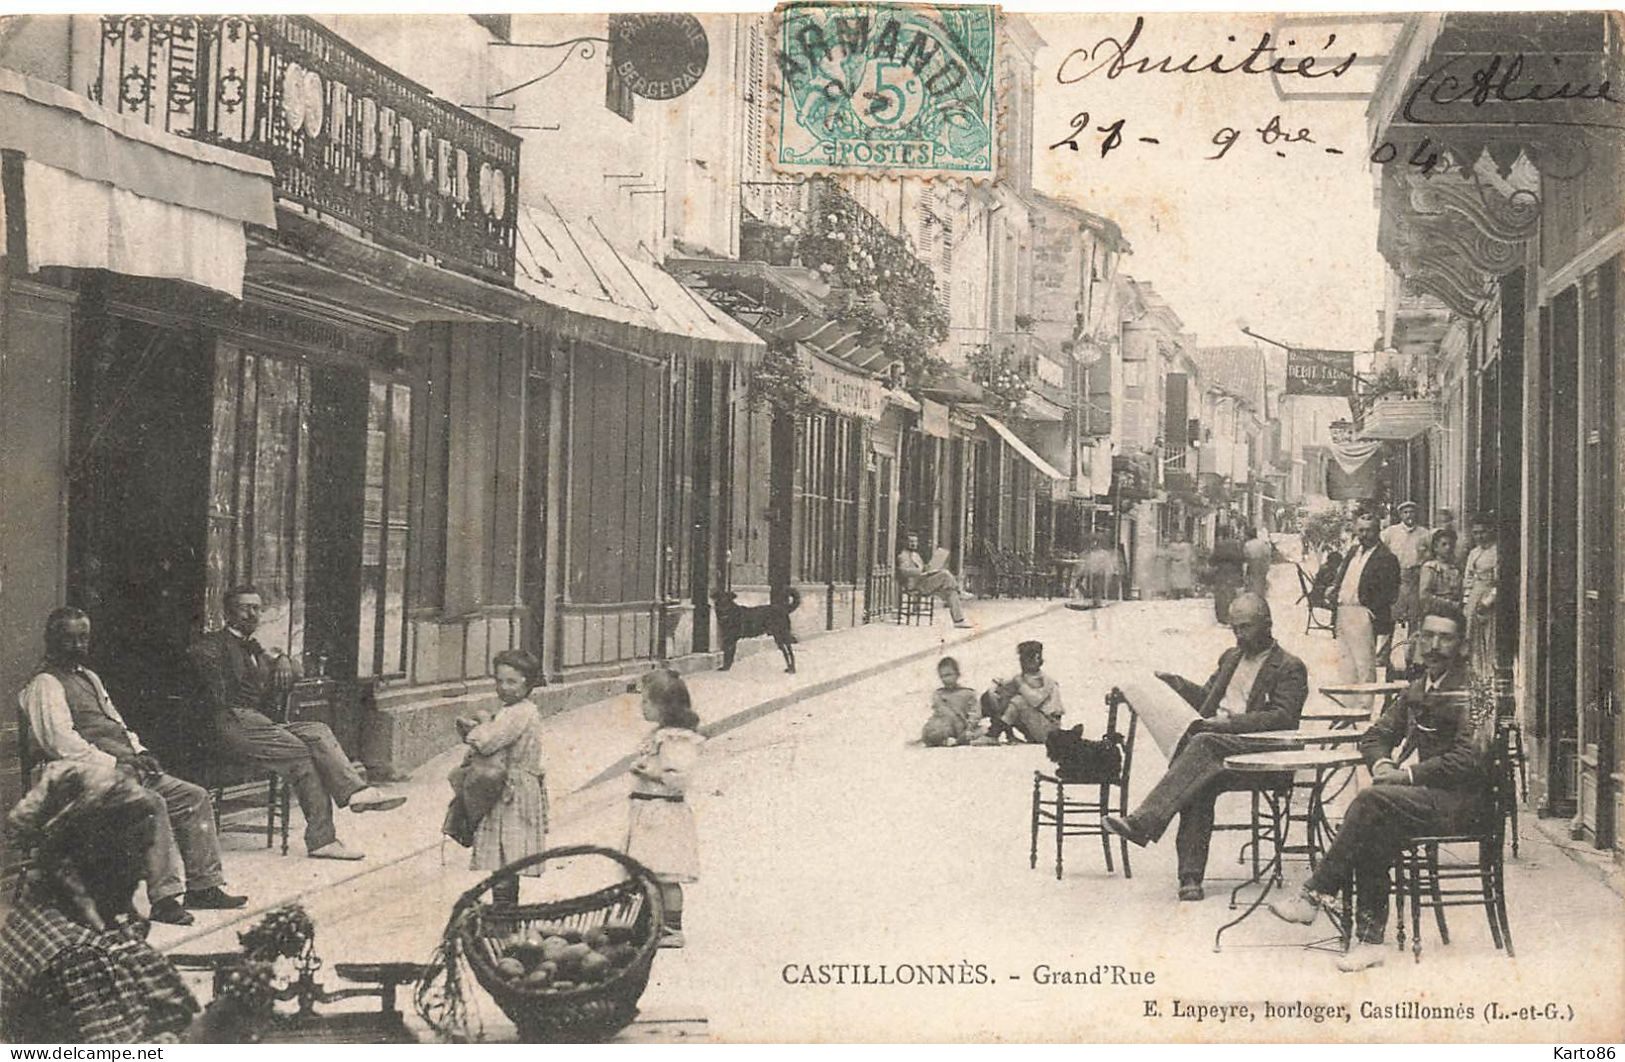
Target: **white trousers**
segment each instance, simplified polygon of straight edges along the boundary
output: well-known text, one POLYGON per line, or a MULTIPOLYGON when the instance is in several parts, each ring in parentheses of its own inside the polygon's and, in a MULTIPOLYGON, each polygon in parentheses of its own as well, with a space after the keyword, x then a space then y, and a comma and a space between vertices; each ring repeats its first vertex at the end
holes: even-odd
MULTIPOLYGON (((1337 612, 1335 637, 1339 646, 1341 657, 1340 676, 1343 682, 1354 683, 1375 682, 1376 640, 1370 609, 1357 605, 1339 604, 1337 612)), ((1345 702, 1351 707, 1370 710, 1371 700, 1369 696, 1345 698, 1345 702)))

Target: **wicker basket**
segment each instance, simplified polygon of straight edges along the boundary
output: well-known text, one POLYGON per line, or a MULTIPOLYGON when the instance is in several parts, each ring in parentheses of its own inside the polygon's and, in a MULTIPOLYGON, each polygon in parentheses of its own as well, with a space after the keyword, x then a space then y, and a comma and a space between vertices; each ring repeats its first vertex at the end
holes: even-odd
POLYGON ((619 851, 589 845, 554 848, 507 865, 462 896, 454 907, 448 929, 458 934, 461 949, 476 979, 517 1027, 524 1042, 583 1042, 607 1040, 631 1023, 637 1012, 637 1003, 646 986, 663 925, 664 912, 659 885, 647 869, 619 851), (562 989, 506 978, 496 967, 507 948, 536 934, 547 935, 573 930, 582 933, 603 927, 624 927, 636 952, 600 980, 562 989), (614 860, 628 873, 625 879, 580 897, 514 905, 494 902, 489 892, 494 884, 536 864, 587 855, 614 860))

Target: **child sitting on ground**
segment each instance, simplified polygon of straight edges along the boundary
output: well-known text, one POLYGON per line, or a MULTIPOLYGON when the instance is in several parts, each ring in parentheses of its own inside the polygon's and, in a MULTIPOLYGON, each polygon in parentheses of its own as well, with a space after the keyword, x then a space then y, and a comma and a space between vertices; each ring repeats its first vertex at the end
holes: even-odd
POLYGON ((1058 725, 1064 714, 1058 684, 1043 673, 1043 644, 1036 641, 1023 641, 1017 647, 1020 672, 1014 679, 996 681, 980 698, 982 714, 990 720, 990 730, 980 741, 987 744, 997 744, 1002 735, 1012 743, 1029 742, 1041 744, 1058 725))
POLYGON ((960 669, 955 658, 945 657, 936 665, 941 687, 933 693, 931 705, 932 714, 922 729, 921 740, 926 747, 951 747, 969 742, 977 734, 978 722, 977 696, 973 690, 959 685, 960 669))

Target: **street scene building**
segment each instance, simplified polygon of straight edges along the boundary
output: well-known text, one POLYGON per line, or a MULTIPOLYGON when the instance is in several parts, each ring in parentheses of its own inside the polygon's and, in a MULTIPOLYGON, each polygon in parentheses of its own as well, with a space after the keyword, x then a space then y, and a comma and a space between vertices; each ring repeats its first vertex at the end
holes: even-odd
MULTIPOLYGON (((1622 21, 1611 12, 1148 19, 1148 56, 1213 53, 1216 41, 1341 33, 1357 82, 1078 74, 1077 48, 1141 25, 1124 18, 865 5, 732 15, 14 15, 0 21, 0 805, 13 808, 61 762, 183 782, 225 875, 198 870, 172 799, 173 846, 192 881, 164 909, 156 870, 137 906, 201 1003, 238 931, 298 898, 347 978, 378 987, 386 1032, 311 1025, 310 1039, 475 1037, 466 1000, 444 985, 394 1010, 454 949, 453 903, 489 873, 568 843, 655 861, 638 830, 698 829, 705 871, 649 865, 647 908, 593 879, 585 894, 652 933, 642 942, 513 911, 581 870, 496 880, 483 909, 535 955, 486 943, 463 990, 486 993, 489 1039, 1187 1038, 1125 994, 1103 1024, 1032 992, 1086 954, 1143 974, 1161 954, 1162 1006, 1195 992, 1224 931, 1298 944, 1268 902, 1307 888, 1349 958, 1384 938, 1352 869, 1341 914, 1320 875, 1411 749, 1304 736, 1284 750, 1342 749, 1339 778, 1296 760, 1249 790, 1223 758, 1192 790, 1223 794, 1218 830, 1243 831, 1251 854, 1214 853, 1205 899, 1182 804, 1177 872, 1140 802, 1175 785, 1188 742, 1161 742, 1151 697, 1177 691, 1232 740, 1258 729, 1372 727, 1434 692, 1447 662, 1508 769, 1480 918, 1443 939, 1397 904, 1399 999, 1436 966, 1453 986, 1515 961, 1529 991, 1559 994, 1592 1040, 1625 1029, 1617 1000, 1562 989, 1565 951, 1618 987, 1625 786, 1618 509, 1622 236, 1618 102, 1607 91, 1543 93, 1507 57, 1549 54, 1591 87, 1620 82, 1622 21), (892 127, 943 104, 932 152, 978 152, 990 175, 786 163, 790 131, 843 62, 824 130, 892 127), (1288 724, 1223 730, 1265 698, 1200 686, 1233 640, 1239 657, 1278 652, 1305 669, 1288 724), (933 1000, 916 1027, 882 1020, 910 1004, 900 973, 953 955, 1014 992, 1001 1018, 933 1000), (502 961, 565 990, 628 995, 614 1029, 527 1024, 528 989, 491 988, 502 961), (980 943, 966 906, 1052 911, 1085 888, 1124 913, 1056 946, 1050 921, 989 915, 998 944, 980 943), (1052 734, 1116 735, 1121 775, 1074 784, 1071 806, 1052 734), (496 807, 476 815, 473 776, 504 718, 496 807), (224 738, 233 711, 262 721, 284 758, 224 738), (230 691, 199 651, 213 636, 244 649, 230 691), (883 1003, 841 1004, 829 966, 894 994, 883 1003), (1503 86, 1470 104, 1437 87, 1457 67, 1503 86), (543 947, 595 949, 576 986, 543 947), (1368 601, 1366 580, 1393 554, 1387 602, 1368 601), (961 76, 997 114, 987 125, 957 96, 961 76), (798 937, 770 896, 811 908, 798 937), (904 927, 895 905, 942 914, 904 927)), ((3 911, 25 918, 48 843, 15 823, 5 839, 3 911)), ((1548 1032, 1433 1015, 1406 1034, 1550 1040, 1548 1032)), ((1225 1037, 1350 1039, 1361 1026, 1285 1020, 1225 1037)), ((1302 999, 1305 957, 1236 997, 1302 999)), ((1349 1004, 1348 981, 1314 963, 1315 998, 1349 1004)), ((308 965, 283 999, 321 1000, 308 965)))

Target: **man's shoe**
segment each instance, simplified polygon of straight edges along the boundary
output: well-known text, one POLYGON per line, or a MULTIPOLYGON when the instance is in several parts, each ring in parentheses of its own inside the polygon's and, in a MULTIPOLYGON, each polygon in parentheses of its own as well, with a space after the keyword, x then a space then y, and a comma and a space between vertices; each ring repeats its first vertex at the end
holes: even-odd
POLYGON ((967 621, 962 620, 954 622, 954 627, 960 629, 972 629, 974 625, 967 621))
POLYGON ((1206 897, 1201 882, 1188 881, 1180 884, 1178 891, 1179 900, 1185 902, 1196 902, 1201 901, 1206 897))
POLYGON ((1109 814, 1104 817, 1104 826, 1113 833, 1140 847, 1146 847, 1149 843, 1149 839, 1133 826, 1127 818, 1109 814))
POLYGON ((1320 907, 1317 897, 1307 890, 1301 890, 1289 897, 1271 900, 1268 906, 1272 914, 1285 921, 1309 926, 1316 920, 1320 907))
POLYGON ((168 897, 151 904, 150 921, 179 926, 191 926, 195 920, 193 915, 187 911, 178 898, 168 897))
POLYGON ((308 856, 315 859, 330 859, 335 860, 358 861, 365 858, 364 854, 348 848, 336 840, 330 843, 309 851, 308 856))
POLYGON ((1357 972, 1381 965, 1385 962, 1388 949, 1380 943, 1358 942, 1348 952, 1337 959, 1336 966, 1341 972, 1357 972))
POLYGON ((247 904, 248 897, 229 894, 217 886, 206 889, 187 892, 185 903, 189 909, 222 910, 241 908, 247 904))
POLYGON ((369 811, 385 811, 400 807, 407 801, 405 796, 389 796, 371 785, 351 795, 348 805, 350 810, 357 813, 369 811))
POLYGON ((686 941, 682 930, 663 927, 656 948, 665 949, 680 949, 685 947, 686 941))

